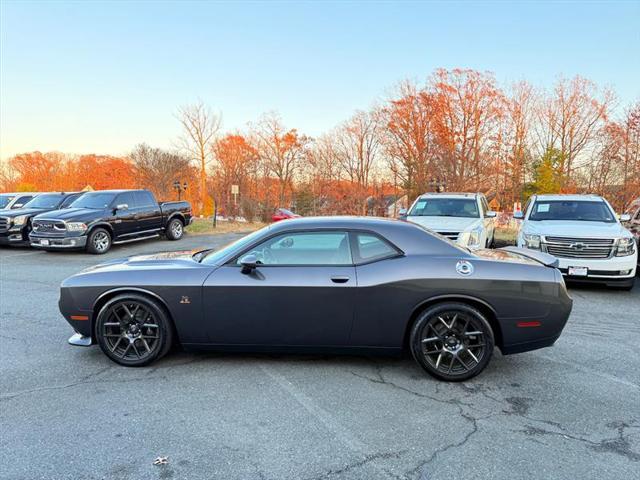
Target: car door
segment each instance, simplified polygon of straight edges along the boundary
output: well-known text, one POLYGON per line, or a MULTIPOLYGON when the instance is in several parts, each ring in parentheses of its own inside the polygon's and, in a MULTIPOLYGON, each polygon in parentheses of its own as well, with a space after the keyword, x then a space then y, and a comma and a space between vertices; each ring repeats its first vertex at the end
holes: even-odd
POLYGON ((334 230, 330 231, 305 231, 281 233, 265 240, 218 269, 203 284, 203 304, 206 327, 210 342, 214 344, 303 346, 339 346, 347 344, 353 320, 353 308, 356 279, 349 242, 349 234, 345 231, 334 230), (249 274, 244 274, 238 261, 250 251, 262 264, 249 274))
POLYGON ((114 210, 113 228, 114 230, 115 238, 119 240, 125 240, 133 238, 137 235, 139 229, 136 217, 138 213, 137 199, 135 199, 134 192, 125 192, 118 194, 113 204, 114 210), (120 205, 127 205, 127 208, 121 209, 117 209, 115 208, 120 205))
POLYGON ((162 213, 158 203, 150 192, 146 191, 136 191, 134 194, 137 200, 138 208, 137 218, 140 233, 152 234, 160 230, 162 226, 162 213))

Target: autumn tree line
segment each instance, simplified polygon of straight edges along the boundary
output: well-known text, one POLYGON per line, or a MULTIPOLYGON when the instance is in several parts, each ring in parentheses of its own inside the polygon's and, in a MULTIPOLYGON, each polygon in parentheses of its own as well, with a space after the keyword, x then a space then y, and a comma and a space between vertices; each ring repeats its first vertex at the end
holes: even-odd
POLYGON ((201 102, 181 107, 176 114, 182 132, 173 149, 167 150, 139 144, 126 157, 33 152, 16 155, 3 164, 0 174, 1 190, 77 190, 89 185, 95 189, 118 188, 149 188, 161 199, 175 199, 174 181, 189 184, 184 197, 191 200, 197 213, 211 214, 214 205, 225 215, 267 219, 274 207, 290 207, 302 214, 387 214, 377 208, 405 195, 411 200, 424 191, 483 191, 505 211, 534 193, 588 192, 604 195, 621 211, 640 193, 640 102, 621 106, 612 91, 580 76, 559 79, 551 89, 538 89, 525 81, 501 87, 491 73, 459 69, 438 69, 424 82, 404 81, 387 98, 365 111, 361 111, 315 139, 286 125, 277 113, 267 113, 241 131, 223 132, 220 114, 201 102), (232 196, 231 185, 238 185, 240 195, 232 196))

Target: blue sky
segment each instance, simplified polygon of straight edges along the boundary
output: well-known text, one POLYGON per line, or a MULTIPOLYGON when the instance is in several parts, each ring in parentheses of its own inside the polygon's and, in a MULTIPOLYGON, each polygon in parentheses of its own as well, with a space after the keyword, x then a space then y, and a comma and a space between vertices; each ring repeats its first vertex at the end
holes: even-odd
POLYGON ((551 86, 558 76, 580 74, 615 89, 622 107, 640 98, 640 1, 616 2, 266 2, 23 2, 0 0, 0 157, 5 158, 20 151, 49 150, 122 154, 143 140, 155 146, 169 147, 180 132, 174 113, 179 105, 201 99, 223 114, 224 130, 242 129, 266 111, 279 110, 286 124, 314 137, 349 117, 357 109, 364 109, 384 98, 401 79, 423 80, 437 67, 461 67, 492 71, 503 85, 524 78, 541 87, 551 86))

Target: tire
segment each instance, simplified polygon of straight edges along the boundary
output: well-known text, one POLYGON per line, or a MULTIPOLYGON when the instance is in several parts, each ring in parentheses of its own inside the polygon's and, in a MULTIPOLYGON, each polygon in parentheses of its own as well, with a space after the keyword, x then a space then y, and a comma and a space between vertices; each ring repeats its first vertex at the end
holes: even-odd
POLYGON ((173 325, 164 308, 156 301, 144 295, 131 293, 119 295, 110 300, 101 308, 96 320, 95 331, 95 336, 101 349, 111 360, 120 365, 131 367, 139 367, 148 365, 166 355, 173 343, 173 325))
POLYGON ((166 238, 171 241, 179 240, 183 237, 184 233, 184 225, 182 221, 178 218, 173 218, 168 222, 166 229, 166 238))
POLYGON ((88 253, 95 254, 103 254, 107 253, 110 249, 112 245, 112 238, 110 232, 103 228, 96 228, 91 231, 87 239, 86 250, 88 253))
POLYGON ((485 317, 478 309, 463 303, 450 302, 438 304, 428 308, 419 314, 411 330, 409 342, 412 355, 418 364, 432 376, 441 380, 454 382, 467 380, 481 373, 490 361, 495 344, 493 330, 485 317), (479 332, 474 335, 469 334, 473 332, 479 332))

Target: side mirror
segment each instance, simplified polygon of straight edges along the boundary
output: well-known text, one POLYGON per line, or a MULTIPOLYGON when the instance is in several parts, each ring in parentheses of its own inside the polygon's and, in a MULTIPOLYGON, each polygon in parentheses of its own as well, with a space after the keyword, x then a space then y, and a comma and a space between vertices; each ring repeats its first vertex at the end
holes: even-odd
POLYGON ((516 219, 520 219, 520 220, 524 219, 524 213, 521 211, 517 211, 513 214, 513 218, 516 219))
POLYGON ((115 210, 119 211, 120 210, 128 210, 128 204, 118 204, 117 206, 116 204, 115 210))
POLYGON ((627 222, 631 220, 631 215, 629 214, 621 214, 619 218, 621 222, 627 222))
POLYGON ((493 218, 497 217, 497 212, 493 211, 487 211, 485 215, 488 218, 493 218))
POLYGON ((406 208, 403 208, 398 211, 398 215, 402 217, 402 216, 406 216, 408 211, 407 210, 406 208))
POLYGON ((257 258, 255 254, 248 254, 240 259, 240 263, 242 267, 242 274, 248 274, 255 270, 260 263, 257 258))

